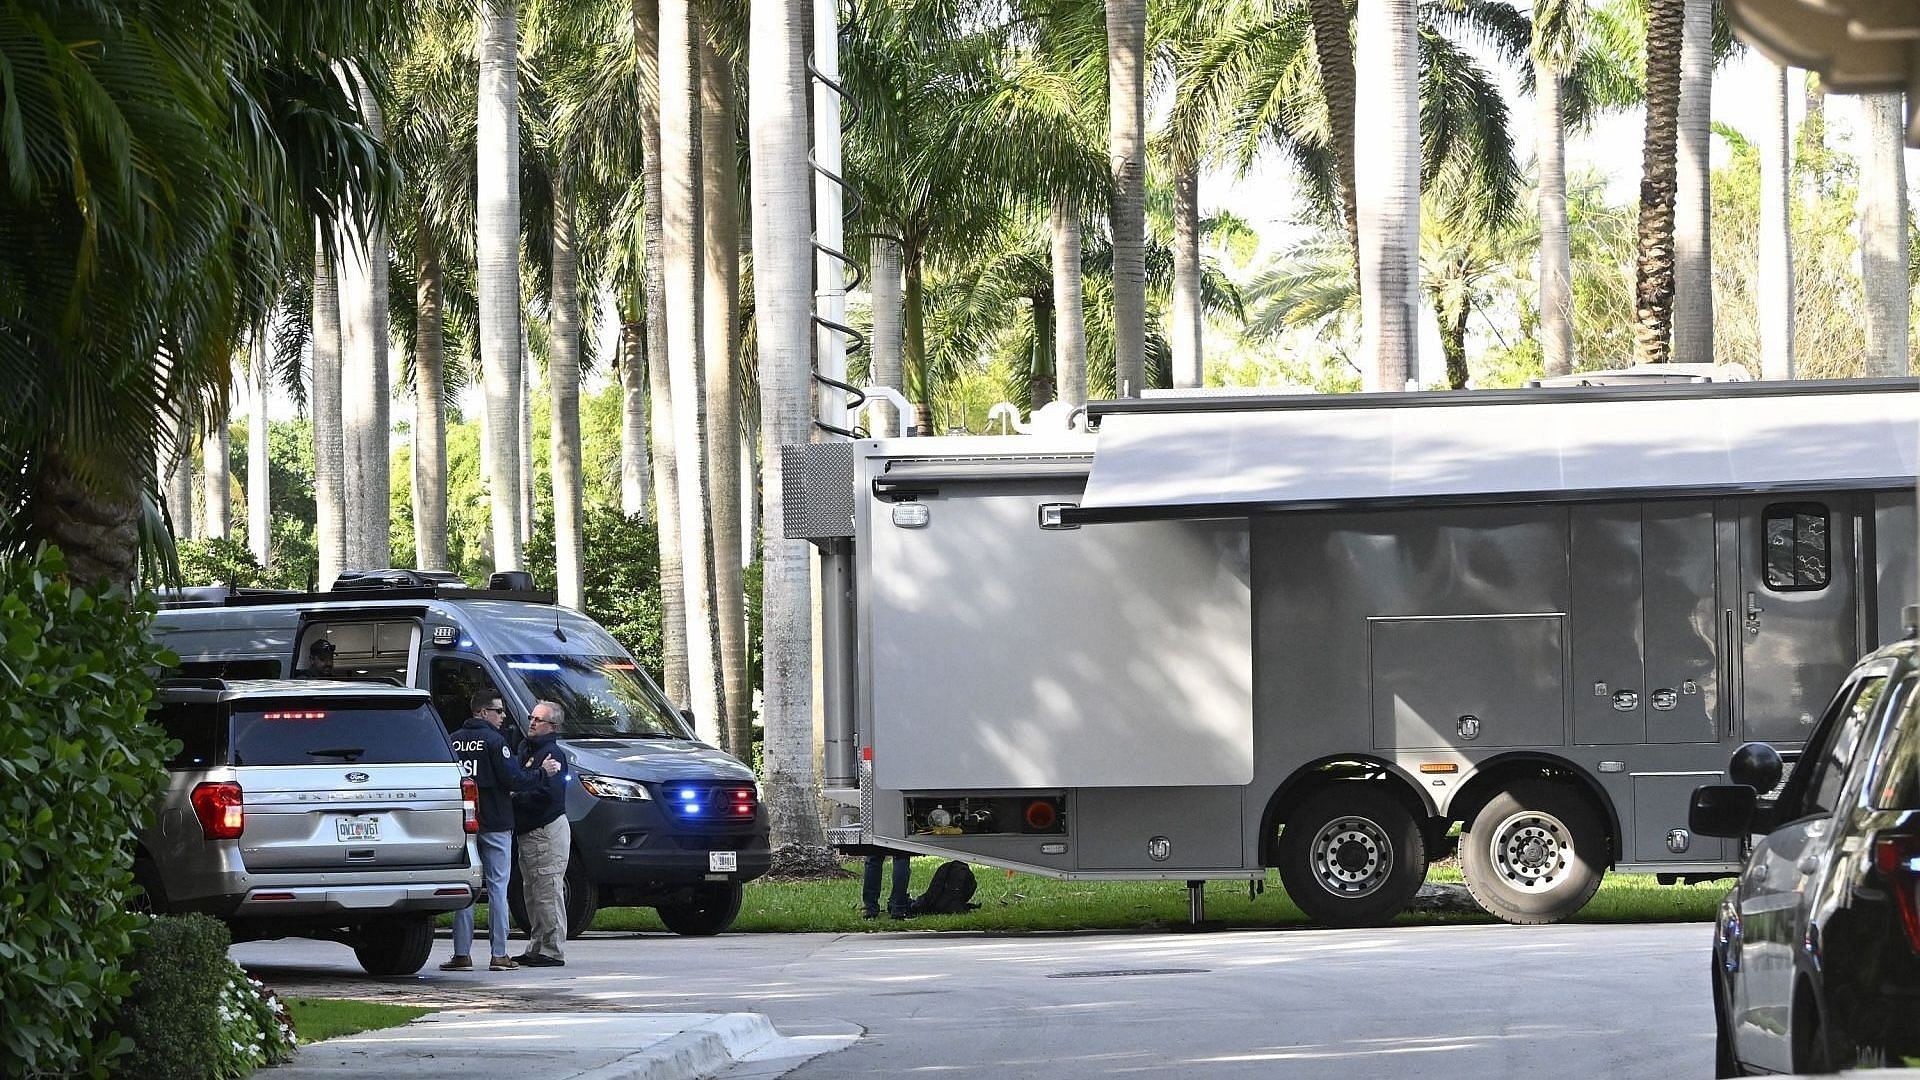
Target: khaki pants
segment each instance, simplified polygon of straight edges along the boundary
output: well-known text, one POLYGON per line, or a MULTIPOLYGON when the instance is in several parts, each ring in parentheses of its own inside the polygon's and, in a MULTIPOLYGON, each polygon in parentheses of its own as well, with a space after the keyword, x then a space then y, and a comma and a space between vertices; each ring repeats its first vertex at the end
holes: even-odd
POLYGON ((565 880, 570 848, 570 825, 565 814, 546 825, 517 835, 518 861, 530 926, 528 951, 564 960, 564 944, 568 933, 565 897, 565 880))

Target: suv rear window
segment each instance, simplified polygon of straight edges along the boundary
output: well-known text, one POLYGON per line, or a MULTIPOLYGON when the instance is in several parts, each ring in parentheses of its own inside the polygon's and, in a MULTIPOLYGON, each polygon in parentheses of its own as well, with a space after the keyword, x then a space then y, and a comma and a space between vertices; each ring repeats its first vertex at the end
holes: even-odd
POLYGON ((454 761, 443 726, 429 705, 395 708, 391 703, 307 698, 276 702, 243 701, 233 703, 231 717, 234 766, 335 764, 392 764, 454 761))

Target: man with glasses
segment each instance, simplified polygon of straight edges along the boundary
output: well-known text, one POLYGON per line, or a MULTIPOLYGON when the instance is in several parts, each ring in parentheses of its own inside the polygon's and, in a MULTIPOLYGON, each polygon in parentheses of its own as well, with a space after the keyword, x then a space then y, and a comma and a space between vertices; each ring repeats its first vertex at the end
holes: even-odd
POLYGON ((557 761, 560 772, 547 774, 539 785, 514 793, 515 836, 528 920, 529 946, 515 961, 526 967, 564 967, 564 943, 568 934, 565 887, 570 845, 570 826, 566 813, 567 757, 556 741, 564 709, 555 701, 541 700, 529 714, 528 738, 521 752, 521 764, 528 770, 541 770, 557 761))
MULTIPOLYGON (((478 785, 478 844, 489 908, 490 970, 513 970, 519 966, 507 953, 508 925, 507 889, 511 870, 513 830, 513 792, 532 788, 559 771, 559 762, 550 760, 537 771, 524 769, 500 731, 506 715, 499 693, 489 690, 476 693, 470 701, 473 716, 451 735, 452 746, 461 763, 462 774, 478 785)), ((470 906, 454 913, 454 955, 439 967, 447 971, 473 970, 470 953, 475 927, 474 907, 470 906)))

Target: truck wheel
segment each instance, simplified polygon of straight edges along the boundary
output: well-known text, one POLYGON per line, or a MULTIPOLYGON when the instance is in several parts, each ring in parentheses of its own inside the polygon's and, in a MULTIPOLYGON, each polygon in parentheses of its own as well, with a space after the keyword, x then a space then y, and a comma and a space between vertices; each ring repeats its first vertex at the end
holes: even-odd
POLYGON ((1413 814, 1381 783, 1341 782, 1309 796, 1288 818, 1278 848, 1279 872, 1289 898, 1316 923, 1333 927, 1383 926, 1408 905, 1425 877, 1426 860, 1420 828, 1413 814))
POLYGON ((429 958, 433 944, 436 921, 434 912, 383 917, 366 924, 353 937, 355 955, 367 973, 379 977, 407 976, 418 972, 429 958))
MULTIPOLYGON (((588 878, 579 858, 571 858, 565 878, 565 900, 569 941, 577 938, 590 927, 598 907, 598 891, 588 878)), ((508 899, 513 927, 522 934, 529 934, 531 925, 517 862, 509 882, 508 899)))
POLYGON ((737 916, 742 902, 743 887, 738 883, 695 886, 688 899, 657 905, 656 911, 668 930, 684 936, 714 936, 727 929, 737 916))
POLYGON ((1526 780, 1495 796, 1475 815, 1460 844, 1462 872, 1470 892, 1482 909, 1506 922, 1523 925, 1557 923, 1580 911, 1597 890, 1607 861, 1606 835, 1598 813, 1586 795, 1571 786, 1544 780, 1526 780))

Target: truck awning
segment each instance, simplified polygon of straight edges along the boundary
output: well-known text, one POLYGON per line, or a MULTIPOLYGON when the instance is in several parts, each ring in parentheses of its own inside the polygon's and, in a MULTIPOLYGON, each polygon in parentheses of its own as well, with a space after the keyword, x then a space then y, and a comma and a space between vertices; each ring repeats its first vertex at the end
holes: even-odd
POLYGON ((1332 509, 1807 491, 1844 487, 1885 488, 1914 484, 1920 426, 1920 381, 1861 384, 1766 384, 1689 388, 1687 393, 1612 396, 1603 391, 1496 394, 1370 395, 1345 408, 1338 397, 1275 399, 1255 408, 1187 408, 1173 402, 1104 412, 1091 473, 1080 506, 1066 515, 1069 523, 1185 518, 1227 518, 1280 509, 1332 509))

